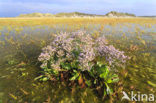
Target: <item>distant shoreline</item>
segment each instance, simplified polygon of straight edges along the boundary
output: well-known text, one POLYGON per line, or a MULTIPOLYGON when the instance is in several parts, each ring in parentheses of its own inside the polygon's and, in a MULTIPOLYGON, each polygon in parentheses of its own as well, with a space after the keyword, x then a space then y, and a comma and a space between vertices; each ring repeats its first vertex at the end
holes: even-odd
POLYGON ((112 11, 110 12, 109 12, 106 14, 100 15, 96 14, 92 14, 77 12, 64 12, 55 14, 47 13, 36 13, 20 14, 19 16, 13 17, 0 17, 1 18, 156 18, 156 16, 152 15, 154 16, 136 16, 135 14, 127 13, 112 11))
POLYGON ((35 13, 21 14, 18 16, 16 17, 136 17, 135 14, 125 13, 113 11, 110 12, 104 15, 92 14, 83 13, 79 12, 68 12, 70 13, 64 12, 55 14, 47 13, 35 13))
POLYGON ((124 19, 133 18, 131 19, 136 18, 151 18, 156 19, 156 15, 154 18, 154 16, 150 17, 152 16, 138 16, 136 17, 0 17, 0 19, 50 19, 57 18, 55 19, 59 18, 57 19, 62 18, 72 18, 70 19, 75 18, 100 18, 111 19, 115 18, 113 19, 119 19, 117 18, 121 19, 120 18, 124 19))

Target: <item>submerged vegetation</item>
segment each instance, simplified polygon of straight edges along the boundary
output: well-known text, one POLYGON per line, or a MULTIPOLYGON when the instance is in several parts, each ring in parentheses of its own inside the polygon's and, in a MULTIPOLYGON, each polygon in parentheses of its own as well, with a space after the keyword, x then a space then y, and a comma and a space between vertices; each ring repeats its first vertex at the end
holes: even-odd
POLYGON ((0 102, 5 103, 63 103, 87 103, 120 102, 123 95, 121 91, 124 91, 130 95, 130 91, 138 92, 149 94, 156 94, 155 90, 156 88, 155 80, 156 54, 156 20, 151 18, 103 18, 99 17, 97 18, 29 18, 25 19, 19 18, 4 18, 0 19, 0 72, 0 102))

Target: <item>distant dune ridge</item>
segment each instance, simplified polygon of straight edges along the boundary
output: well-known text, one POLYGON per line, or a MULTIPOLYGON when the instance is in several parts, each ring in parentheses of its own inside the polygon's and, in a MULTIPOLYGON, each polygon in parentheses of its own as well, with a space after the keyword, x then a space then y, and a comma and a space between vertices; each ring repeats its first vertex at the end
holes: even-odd
POLYGON ((106 16, 111 17, 116 17, 114 16, 119 17, 136 17, 135 14, 125 13, 118 12, 114 11, 112 11, 108 13, 107 12, 106 16))
POLYGON ((31 13, 29 14, 21 14, 17 17, 52 17, 54 15, 49 13, 42 14, 44 13, 31 13))
POLYGON ((112 11, 106 14, 107 15, 102 15, 90 14, 77 12, 65 13, 59 13, 55 14, 47 13, 35 13, 25 14, 21 14, 17 17, 137 17, 133 14, 125 13, 115 12, 117 11, 112 11))

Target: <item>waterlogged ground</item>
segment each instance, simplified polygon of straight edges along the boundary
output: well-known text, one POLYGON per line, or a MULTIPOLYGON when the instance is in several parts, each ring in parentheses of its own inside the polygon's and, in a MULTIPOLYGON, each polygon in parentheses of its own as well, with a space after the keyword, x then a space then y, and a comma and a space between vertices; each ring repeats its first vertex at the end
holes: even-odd
POLYGON ((121 99, 123 95, 121 91, 125 91, 129 96, 132 90, 136 93, 140 92, 142 94, 154 94, 156 97, 156 19, 142 18, 117 19, 101 18, 64 18, 32 19, 20 19, 0 19, 0 103, 59 103, 101 103, 114 102, 121 103, 121 99), (108 40, 108 42, 121 50, 125 51, 126 55, 131 57, 124 68, 117 68, 118 73, 120 77, 120 81, 115 86, 114 90, 118 95, 108 97, 104 99, 96 92, 92 89, 88 88, 81 88, 78 86, 73 86, 71 87, 67 86, 65 82, 41 82, 33 80, 40 74, 40 65, 38 62, 37 57, 41 52, 41 48, 49 44, 53 39, 54 34, 61 32, 69 32, 76 31, 79 30, 83 30, 92 35, 95 36, 105 35, 108 40))

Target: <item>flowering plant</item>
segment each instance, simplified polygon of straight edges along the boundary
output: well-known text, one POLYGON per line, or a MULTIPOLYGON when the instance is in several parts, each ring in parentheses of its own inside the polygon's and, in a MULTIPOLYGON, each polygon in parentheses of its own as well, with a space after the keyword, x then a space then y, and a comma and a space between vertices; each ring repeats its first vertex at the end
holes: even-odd
MULTIPOLYGON (((127 58, 129 57, 125 56, 123 51, 120 51, 113 46, 112 45, 108 45, 108 43, 104 36, 95 38, 88 34, 87 34, 83 31, 77 31, 79 32, 65 33, 61 33, 55 37, 53 41, 47 46, 43 48, 43 51, 38 58, 38 60, 42 63, 41 67, 44 71, 44 75, 40 76, 41 80, 45 81, 51 78, 52 75, 58 77, 61 71, 62 72, 69 72, 70 70, 69 80, 78 80, 80 85, 84 84, 81 82, 80 84, 80 81, 82 81, 89 86, 91 86, 92 82, 94 81, 94 83, 100 79, 101 81, 101 79, 105 81, 104 84, 105 85, 107 89, 109 88, 107 84, 107 83, 111 83, 118 80, 118 79, 117 75, 110 75, 110 71, 109 67, 113 67, 113 66, 118 64, 125 63, 127 58), (90 78, 94 78, 94 80, 90 80, 85 77, 86 73, 90 78), (110 80, 113 79, 115 80, 110 80)), ((110 90, 107 90, 107 94, 108 93, 110 90)))

